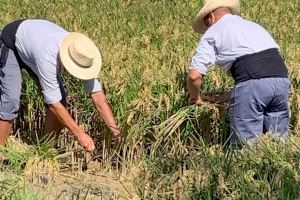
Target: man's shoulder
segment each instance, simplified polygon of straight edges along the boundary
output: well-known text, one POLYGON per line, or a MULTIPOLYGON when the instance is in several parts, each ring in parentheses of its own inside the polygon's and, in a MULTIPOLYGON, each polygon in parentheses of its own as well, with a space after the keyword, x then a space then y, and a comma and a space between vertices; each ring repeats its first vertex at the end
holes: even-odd
POLYGON ((43 54, 46 51, 57 51, 58 46, 59 47, 62 40, 68 33, 68 31, 67 31, 61 27, 49 21, 41 19, 27 19, 22 23, 18 29, 16 36, 19 42, 20 43, 28 49, 30 49, 38 51, 37 54, 40 50, 43 54))
POLYGON ((43 36, 43 38, 47 38, 45 37, 50 36, 54 33, 58 34, 59 33, 63 34, 67 31, 59 25, 56 24, 50 21, 43 19, 26 19, 26 20, 22 22, 19 28, 23 30, 21 31, 25 34, 38 35, 43 36))
POLYGON ((216 25, 211 27, 211 31, 219 34, 226 33, 231 35, 235 35, 235 33, 237 33, 241 31, 248 32, 249 30, 249 33, 257 32, 266 31, 264 27, 258 23, 254 21, 247 19, 237 15, 225 15, 216 25))
POLYGON ((232 29, 232 25, 233 27, 235 23, 236 25, 236 22, 243 20, 240 16, 230 14, 226 14, 214 24, 210 27, 208 28, 206 32, 208 35, 213 34, 219 34, 225 30, 228 29, 232 29))

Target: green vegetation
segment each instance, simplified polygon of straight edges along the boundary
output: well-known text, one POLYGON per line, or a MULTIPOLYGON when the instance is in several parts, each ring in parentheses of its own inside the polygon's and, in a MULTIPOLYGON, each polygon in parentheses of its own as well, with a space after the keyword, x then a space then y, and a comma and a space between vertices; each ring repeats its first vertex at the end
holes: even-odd
MULTIPOLYGON (((0 199, 197 199, 299 199, 300 195, 300 72, 300 25, 300 1, 291 0, 281 1, 242 0, 242 16, 260 23, 270 31, 281 47, 281 51, 289 68, 292 84, 290 100, 291 112, 291 139, 283 144, 265 138, 257 145, 235 152, 224 145, 228 137, 228 114, 226 105, 215 105, 187 106, 186 83, 185 78, 190 59, 200 37, 192 31, 191 23, 201 5, 201 1, 195 0, 188 1, 184 0, 134 0, 88 0, 8 0, 0 2, 0 26, 19 18, 45 18, 53 21, 71 31, 80 31, 91 37, 101 49, 103 55, 104 63, 100 77, 107 91, 107 95, 119 124, 126 136, 123 146, 116 146, 111 140, 110 133, 98 116, 79 81, 66 77, 72 114, 84 129, 92 135, 97 144, 96 154, 92 155, 93 161, 79 149, 71 136, 66 133, 62 134, 57 150, 52 149, 50 142, 40 141, 44 112, 42 98, 32 80, 25 74, 21 110, 22 114, 15 122, 15 135, 28 143, 26 145, 14 137, 10 138, 8 145, 0 150, 0 159, 5 160, 0 166, 0 199)), ((214 67, 205 78, 202 92, 222 92, 233 87, 233 81, 218 69, 214 67)))

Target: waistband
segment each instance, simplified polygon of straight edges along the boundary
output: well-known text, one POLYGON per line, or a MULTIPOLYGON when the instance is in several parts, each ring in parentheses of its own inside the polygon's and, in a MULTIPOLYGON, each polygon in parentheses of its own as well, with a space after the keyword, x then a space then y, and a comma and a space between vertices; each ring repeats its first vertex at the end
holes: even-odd
POLYGON ((15 44, 16 34, 17 30, 19 26, 25 19, 21 19, 12 22, 6 25, 3 29, 1 35, 1 39, 5 45, 9 48, 13 50, 16 50, 15 44))
POLYGON ((288 78, 288 71, 285 64, 283 59, 279 53, 278 49, 274 48, 269 49, 252 54, 242 56, 236 59, 231 68, 230 71, 234 79, 236 84, 252 79, 268 78, 275 77, 288 78))
POLYGON ((0 65, 1 69, 5 65, 8 58, 9 50, 10 49, 13 51, 18 63, 21 68, 27 68, 26 64, 23 62, 18 53, 15 43, 16 37, 16 33, 20 24, 26 19, 21 19, 16 21, 15 21, 8 24, 4 27, 1 33, 0 38, 0 42, 2 47, 0 57, 0 65))

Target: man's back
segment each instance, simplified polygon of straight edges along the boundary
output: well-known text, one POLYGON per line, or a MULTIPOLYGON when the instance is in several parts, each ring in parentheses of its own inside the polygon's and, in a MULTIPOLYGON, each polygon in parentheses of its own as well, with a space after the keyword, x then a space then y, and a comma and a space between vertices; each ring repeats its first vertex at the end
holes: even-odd
POLYGON ((254 53, 275 47, 279 48, 277 44, 272 37, 263 27, 256 23, 244 19, 239 16, 235 15, 228 15, 230 14, 224 16, 221 20, 211 27, 210 29, 217 34, 221 43, 218 47, 220 51, 226 51, 230 50, 233 52, 244 52, 245 54, 254 53))
MULTIPOLYGON (((205 48, 205 42, 213 46, 216 54, 215 64, 219 65, 226 71, 228 71, 235 59, 244 55, 256 53, 267 49, 274 48, 280 49, 279 47, 272 37, 263 27, 258 24, 244 19, 239 16, 235 15, 227 14, 222 17, 218 22, 213 25, 206 31, 201 40, 205 48)), ((203 52, 203 50, 199 50, 199 53, 203 52)))
POLYGON ((16 46, 20 55, 22 59, 26 64, 35 66, 39 64, 39 62, 44 63, 46 59, 52 63, 56 64, 57 54, 61 43, 63 39, 68 33, 68 32, 59 26, 51 22, 44 20, 32 19, 28 19, 21 23, 17 31, 16 36, 16 46))

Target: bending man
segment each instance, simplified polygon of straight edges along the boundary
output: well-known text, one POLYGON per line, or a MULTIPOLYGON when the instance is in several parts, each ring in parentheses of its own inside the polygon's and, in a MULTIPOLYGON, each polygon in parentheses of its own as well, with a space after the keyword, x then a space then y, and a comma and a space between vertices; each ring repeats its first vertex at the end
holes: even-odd
POLYGON ((1 69, 0 84, 1 95, 0 102, 0 144, 3 145, 7 139, 12 121, 17 115, 20 100, 21 88, 21 72, 20 68, 26 68, 31 74, 37 78, 44 97, 44 101, 48 105, 46 109, 45 129, 45 133, 58 133, 63 127, 67 127, 72 133, 84 149, 88 151, 93 151, 95 147, 93 141, 90 136, 81 129, 70 115, 66 108, 66 96, 61 77, 64 70, 75 77, 81 79, 93 102, 96 108, 116 139, 120 141, 121 133, 117 126, 111 110, 107 102, 100 83, 96 78, 98 77, 102 63, 100 52, 94 43, 87 37, 79 33, 71 33, 59 26, 46 20, 30 19, 14 21, 5 26, 1 34, 1 50, 0 71, 1 69))
MULTIPOLYGON (((231 74, 235 81, 235 87, 230 96, 231 143, 240 145, 248 141, 255 141, 257 137, 269 131, 275 136, 282 139, 287 138, 289 122, 288 96, 290 84, 287 69, 283 60, 279 53, 279 47, 270 34, 261 26, 253 22, 244 19, 238 16, 239 10, 239 0, 206 0, 204 6, 199 12, 195 20, 193 27, 195 31, 203 34, 192 60, 187 79, 189 94, 189 103, 201 102, 201 97, 199 93, 202 77, 207 74, 208 67, 216 64, 231 74)), ((202 99, 205 100, 215 101, 215 99, 209 98, 202 99)))

